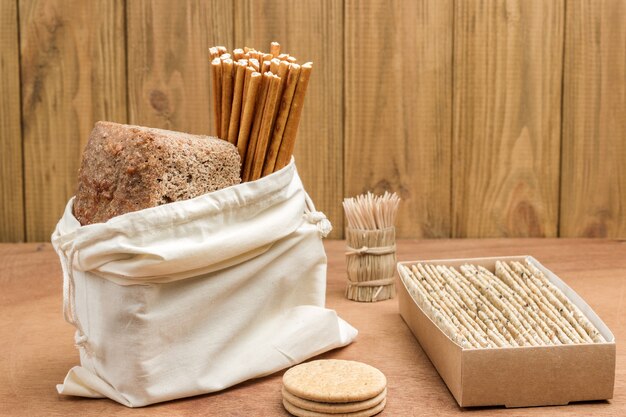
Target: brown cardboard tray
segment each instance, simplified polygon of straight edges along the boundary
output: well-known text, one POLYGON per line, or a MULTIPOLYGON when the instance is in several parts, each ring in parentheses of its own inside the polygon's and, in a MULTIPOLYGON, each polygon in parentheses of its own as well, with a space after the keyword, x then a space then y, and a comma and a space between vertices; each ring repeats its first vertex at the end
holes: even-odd
POLYGON ((465 263, 480 265, 494 272, 496 260, 509 261, 522 261, 527 257, 581 310, 603 335, 607 342, 569 345, 529 347, 491 348, 463 348, 455 343, 428 317, 411 296, 402 279, 398 287, 399 309, 401 315, 426 353, 458 403, 461 407, 503 405, 507 407, 562 405, 577 401, 602 400, 613 398, 616 352, 614 335, 584 300, 553 273, 531 257, 525 256, 505 257, 416 261, 398 263, 398 273, 405 279, 399 265, 425 264, 444 265, 457 267, 465 263))

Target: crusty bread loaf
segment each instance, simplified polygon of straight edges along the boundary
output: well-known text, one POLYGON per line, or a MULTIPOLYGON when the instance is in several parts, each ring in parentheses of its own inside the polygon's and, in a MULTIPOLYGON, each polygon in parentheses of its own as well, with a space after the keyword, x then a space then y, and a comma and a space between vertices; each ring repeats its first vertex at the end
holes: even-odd
POLYGON ((224 140, 164 130, 106 122, 97 122, 84 151, 78 181, 78 187, 73 207, 75 216, 82 225, 104 222, 115 216, 176 201, 184 200, 240 183, 240 158, 236 147, 224 140))

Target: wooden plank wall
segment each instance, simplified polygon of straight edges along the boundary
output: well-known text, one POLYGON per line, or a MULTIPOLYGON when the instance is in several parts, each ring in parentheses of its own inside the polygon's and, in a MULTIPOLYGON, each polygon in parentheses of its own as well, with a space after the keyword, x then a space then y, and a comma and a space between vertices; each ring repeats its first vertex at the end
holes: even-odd
POLYGON ((295 154, 302 180, 320 210, 327 213, 335 227, 332 237, 343 237, 342 198, 366 191, 396 190, 403 199, 398 226, 400 237, 590 236, 595 237, 626 237, 626 3, 621 0, 478 0, 469 2, 454 0, 294 0, 182 0, 174 6, 168 0, 0 0, 0 205, 0 241, 47 240, 73 191, 81 150, 95 121, 104 119, 200 133, 212 132, 210 89, 206 51, 212 45, 266 47, 271 40, 279 40, 287 52, 316 63, 301 125, 295 154))

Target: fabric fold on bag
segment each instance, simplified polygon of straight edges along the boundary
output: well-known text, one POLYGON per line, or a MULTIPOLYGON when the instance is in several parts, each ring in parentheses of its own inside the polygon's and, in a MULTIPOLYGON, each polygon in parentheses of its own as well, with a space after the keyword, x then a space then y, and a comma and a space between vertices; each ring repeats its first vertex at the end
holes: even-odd
POLYGON ((326 258, 321 238, 330 231, 330 224, 323 213, 316 211, 303 188, 293 161, 286 168, 259 180, 227 188, 192 199, 118 216, 105 223, 81 226, 72 214, 71 199, 51 239, 63 264, 66 319, 77 328, 76 343, 80 350, 81 366, 73 367, 57 390, 62 394, 89 397, 107 397, 127 406, 134 407, 221 390, 246 380, 270 374, 329 350, 349 344, 355 339, 358 331, 325 307, 326 258))

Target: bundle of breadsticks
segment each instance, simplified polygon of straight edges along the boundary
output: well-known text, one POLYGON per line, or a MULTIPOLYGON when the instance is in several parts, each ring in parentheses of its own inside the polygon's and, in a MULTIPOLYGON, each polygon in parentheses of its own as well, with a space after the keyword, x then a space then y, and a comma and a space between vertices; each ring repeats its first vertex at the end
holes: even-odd
POLYGON ((271 42, 270 53, 264 53, 251 48, 235 49, 229 54, 225 47, 220 46, 209 48, 211 64, 213 95, 215 135, 232 143, 238 148, 242 161, 242 181, 252 181, 279 170, 288 164, 294 149, 296 136, 312 66, 311 62, 299 65, 296 58, 281 52, 279 43, 271 42))
POLYGON ((401 277, 412 295, 424 311, 451 339, 464 348, 481 348, 554 345, 605 342, 604 338, 597 329, 587 318, 528 258, 524 263, 496 261, 495 275, 484 267, 468 264, 463 265, 458 269, 441 265, 419 264, 409 266, 401 265, 401 277))

